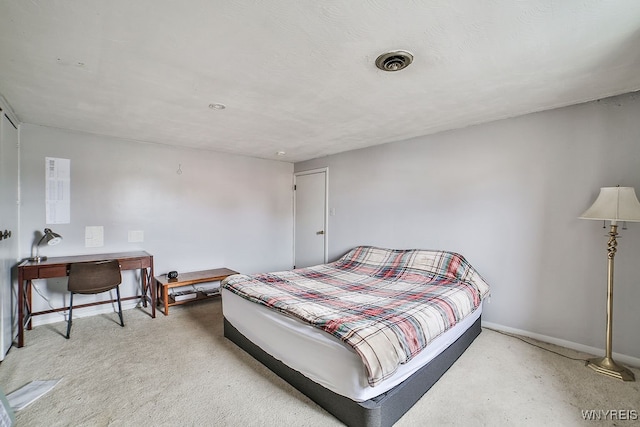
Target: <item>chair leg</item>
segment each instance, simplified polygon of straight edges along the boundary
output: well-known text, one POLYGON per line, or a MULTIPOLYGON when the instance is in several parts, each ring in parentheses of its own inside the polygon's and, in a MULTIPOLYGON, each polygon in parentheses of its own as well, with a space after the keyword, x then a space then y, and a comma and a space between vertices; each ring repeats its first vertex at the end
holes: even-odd
POLYGON ((116 287, 117 298, 119 313, 120 323, 123 328, 124 326, 123 317, 121 305, 120 295, 119 286, 116 287))
POLYGON ((73 297, 73 293, 74 292, 70 293, 70 301, 67 326, 67 330, 66 337, 64 338, 69 339, 70 337, 70 333, 72 322, 72 313, 73 297))

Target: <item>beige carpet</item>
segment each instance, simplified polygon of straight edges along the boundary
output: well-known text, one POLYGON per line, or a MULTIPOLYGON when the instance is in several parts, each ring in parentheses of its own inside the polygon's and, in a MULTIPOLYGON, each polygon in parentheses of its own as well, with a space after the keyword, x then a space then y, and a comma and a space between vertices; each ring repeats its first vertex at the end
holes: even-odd
MULTIPOLYGON (((161 314, 154 320, 138 309, 125 311, 125 328, 119 327, 116 313, 75 320, 70 340, 64 340, 65 322, 41 326, 26 332, 26 347, 12 349, 0 366, 0 385, 6 394, 34 380, 63 379, 53 390, 17 414, 17 426, 338 426, 340 422, 223 337, 220 300, 214 300, 172 308, 168 318, 161 314)), ((596 374, 579 361, 571 361, 491 330, 485 330, 439 382, 395 425, 399 426, 440 425, 491 426, 528 425, 532 426, 613 425, 639 425, 638 421, 583 421, 582 410, 640 410, 639 382, 625 383, 596 374)), ((548 346, 573 357, 586 357, 571 350, 548 346)), ((639 379, 640 370, 632 369, 639 379)))

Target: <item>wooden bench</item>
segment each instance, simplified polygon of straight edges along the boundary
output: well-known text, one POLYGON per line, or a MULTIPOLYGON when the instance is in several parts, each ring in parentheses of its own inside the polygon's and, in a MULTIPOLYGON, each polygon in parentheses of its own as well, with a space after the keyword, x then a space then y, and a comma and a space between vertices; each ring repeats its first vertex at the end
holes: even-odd
POLYGON ((168 315, 170 306, 179 305, 214 297, 219 295, 219 292, 203 291, 195 289, 189 291, 190 294, 195 294, 195 296, 182 300, 174 300, 169 293, 169 289, 174 288, 210 282, 220 281, 233 274, 239 274, 236 271, 226 268, 213 269, 193 272, 180 273, 177 278, 170 279, 165 275, 155 277, 156 282, 159 295, 164 307, 164 314, 168 315))

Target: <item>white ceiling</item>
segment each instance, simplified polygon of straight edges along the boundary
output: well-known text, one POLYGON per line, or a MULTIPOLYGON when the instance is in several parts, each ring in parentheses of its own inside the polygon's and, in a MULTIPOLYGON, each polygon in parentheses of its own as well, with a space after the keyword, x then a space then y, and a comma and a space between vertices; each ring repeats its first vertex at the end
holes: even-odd
POLYGON ((293 162, 484 122, 640 90, 640 0, 413 0, 288 0, 253 1, 249 0, 0 0, 0 91, 23 122, 158 143, 201 148, 293 162), (414 54, 414 64, 399 72, 383 72, 374 66, 377 55, 400 48, 414 54), (226 104, 224 111, 208 108, 211 103, 226 104))

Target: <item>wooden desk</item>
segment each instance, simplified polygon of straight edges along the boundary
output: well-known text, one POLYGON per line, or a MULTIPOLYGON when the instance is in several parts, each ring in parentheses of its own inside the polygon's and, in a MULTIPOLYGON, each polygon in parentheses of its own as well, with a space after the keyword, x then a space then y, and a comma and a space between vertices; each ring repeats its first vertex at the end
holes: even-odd
MULTIPOLYGON (((126 252, 72 256, 52 257, 40 262, 25 260, 18 265, 18 347, 24 347, 24 331, 25 327, 30 330, 32 326, 31 322, 32 316, 67 310, 67 307, 36 312, 32 312, 32 280, 39 279, 67 277, 69 270, 70 264, 74 263, 116 259, 120 262, 121 270, 136 270, 140 268, 142 289, 142 294, 123 298, 120 300, 142 299, 145 308, 148 300, 151 305, 152 317, 155 318, 156 304, 156 289, 153 285, 153 256, 145 251, 137 251, 135 252, 126 252)), ((78 308, 114 302, 117 300, 108 300, 73 306, 78 308)))
POLYGON ((169 313, 169 306, 178 305, 194 301, 205 299, 220 294, 212 295, 198 291, 194 289, 193 293, 196 294, 195 298, 186 299, 186 300, 170 302, 168 292, 170 288, 186 286, 202 283, 220 281, 233 274, 239 274, 236 271, 225 268, 216 269, 193 272, 180 273, 178 277, 174 279, 170 279, 165 276, 159 276, 155 278, 160 295, 163 303, 165 317, 169 313))

